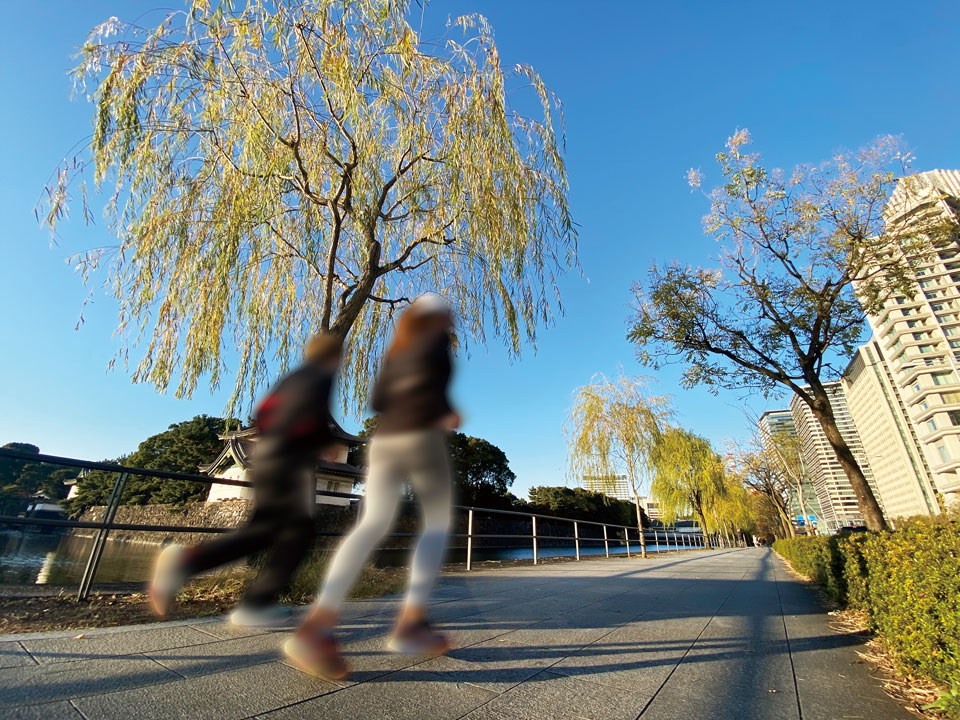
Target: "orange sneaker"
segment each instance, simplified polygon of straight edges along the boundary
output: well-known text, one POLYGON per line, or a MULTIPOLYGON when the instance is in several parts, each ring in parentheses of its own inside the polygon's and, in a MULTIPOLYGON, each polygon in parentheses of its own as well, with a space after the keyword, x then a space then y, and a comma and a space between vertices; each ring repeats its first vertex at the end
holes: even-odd
POLYGON ((332 632, 321 630, 309 630, 305 631, 301 629, 284 643, 283 650, 286 656, 296 668, 307 674, 321 679, 338 680, 344 679, 349 673, 347 665, 339 651, 338 644, 332 632))

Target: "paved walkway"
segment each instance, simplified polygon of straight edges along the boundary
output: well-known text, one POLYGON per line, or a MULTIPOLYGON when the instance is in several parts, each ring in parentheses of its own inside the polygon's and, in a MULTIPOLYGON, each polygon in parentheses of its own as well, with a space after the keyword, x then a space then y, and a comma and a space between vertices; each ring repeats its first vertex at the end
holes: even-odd
POLYGON ((279 651, 285 632, 253 633, 232 629, 221 619, 88 631, 86 639, 74 639, 78 632, 0 636, 0 717, 45 719, 256 718, 275 720, 350 718, 381 720, 465 718, 471 720, 555 718, 675 720, 768 720, 911 719, 911 715, 887 698, 855 652, 859 639, 833 633, 813 593, 790 575, 769 549, 694 551, 651 559, 605 559, 444 575, 431 616, 451 635, 455 649, 446 657, 423 661, 387 654, 383 645, 397 600, 352 601, 346 611, 345 648, 355 672, 340 685, 312 679, 284 664, 279 651))

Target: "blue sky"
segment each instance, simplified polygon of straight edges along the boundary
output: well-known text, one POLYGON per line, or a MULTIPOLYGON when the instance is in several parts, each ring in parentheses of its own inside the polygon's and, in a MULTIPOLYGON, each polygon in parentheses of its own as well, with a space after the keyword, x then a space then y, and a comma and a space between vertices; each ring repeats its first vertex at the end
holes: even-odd
MULTIPOLYGON (((521 360, 510 363, 500 346, 475 347, 459 366, 455 392, 466 418, 465 432, 487 438, 505 450, 518 477, 514 490, 523 496, 530 485, 566 483, 562 425, 574 389, 598 372, 643 374, 625 337, 631 288, 654 259, 704 263, 715 253, 714 242, 700 232, 706 202, 686 187, 685 170, 701 166, 709 182, 717 180, 713 157, 736 127, 748 127, 770 166, 822 160, 837 148, 859 146, 884 133, 902 134, 917 156, 915 169, 960 168, 960 90, 954 77, 960 54, 956 40, 956 3, 922 1, 905 6, 899 2, 570 2, 555 0, 437 0, 428 7, 428 25, 454 13, 483 12, 494 26, 503 61, 532 63, 565 104, 572 211, 580 227, 581 274, 569 274, 561 283, 567 313, 542 334, 536 354, 528 347, 521 360)), ((69 57, 91 27, 112 15, 131 20, 157 3, 126 0, 40 1, 6 5, 0 39, 2 171, 0 175, 0 441, 35 442, 46 452, 100 460, 131 450, 146 436, 198 413, 220 414, 227 395, 199 390, 189 401, 159 395, 148 385, 133 385, 122 369, 106 371, 115 350, 115 304, 96 290, 79 331, 73 330, 89 291, 63 260, 70 252, 111 242, 103 223, 88 229, 76 220, 63 227, 64 242, 53 248, 31 211, 56 162, 90 129, 91 106, 70 99, 69 57)), ((742 406, 760 411, 778 402, 679 388, 677 367, 656 373, 658 391, 673 395, 679 422, 710 438, 718 448, 750 435, 742 406)))

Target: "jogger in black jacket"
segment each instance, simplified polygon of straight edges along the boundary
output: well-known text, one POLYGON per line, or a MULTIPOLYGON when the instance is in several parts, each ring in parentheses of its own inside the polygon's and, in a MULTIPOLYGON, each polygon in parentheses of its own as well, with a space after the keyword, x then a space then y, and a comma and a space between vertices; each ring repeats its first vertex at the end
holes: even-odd
POLYGON ((308 344, 303 365, 283 378, 259 404, 256 414, 258 438, 253 451, 251 471, 254 495, 254 513, 243 528, 217 539, 191 547, 170 546, 160 554, 150 589, 151 603, 157 614, 164 615, 183 583, 191 576, 264 550, 268 553, 260 572, 231 618, 236 624, 251 625, 275 624, 288 618, 289 610, 276 606, 277 599, 308 552, 313 533, 316 463, 321 453, 330 446, 332 439, 328 422, 332 389, 341 354, 341 342, 326 334, 314 337, 308 344))

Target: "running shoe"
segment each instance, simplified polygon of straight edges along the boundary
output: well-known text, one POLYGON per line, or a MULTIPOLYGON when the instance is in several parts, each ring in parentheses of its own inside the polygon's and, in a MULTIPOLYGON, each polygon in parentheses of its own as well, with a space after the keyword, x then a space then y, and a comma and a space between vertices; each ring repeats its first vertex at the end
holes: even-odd
POLYGON ((148 594, 150 604, 154 612, 160 616, 166 615, 177 594, 187 580, 188 576, 184 568, 183 558, 186 548, 179 545, 168 545, 158 556, 148 594))
POLYGON ((449 642, 444 634, 434 629, 425 618, 417 622, 398 625, 388 642, 387 647, 390 651, 404 654, 437 656, 444 655, 449 649, 449 642))
POLYGON ((284 643, 283 651, 294 667, 313 677, 337 681, 346 677, 349 672, 345 661, 339 651, 338 644, 332 632, 319 630, 307 631, 301 629, 284 643))
POLYGON ((293 614, 291 609, 285 606, 277 605, 262 607, 256 607, 240 605, 229 614, 229 624, 240 627, 280 627, 290 625, 293 614))

